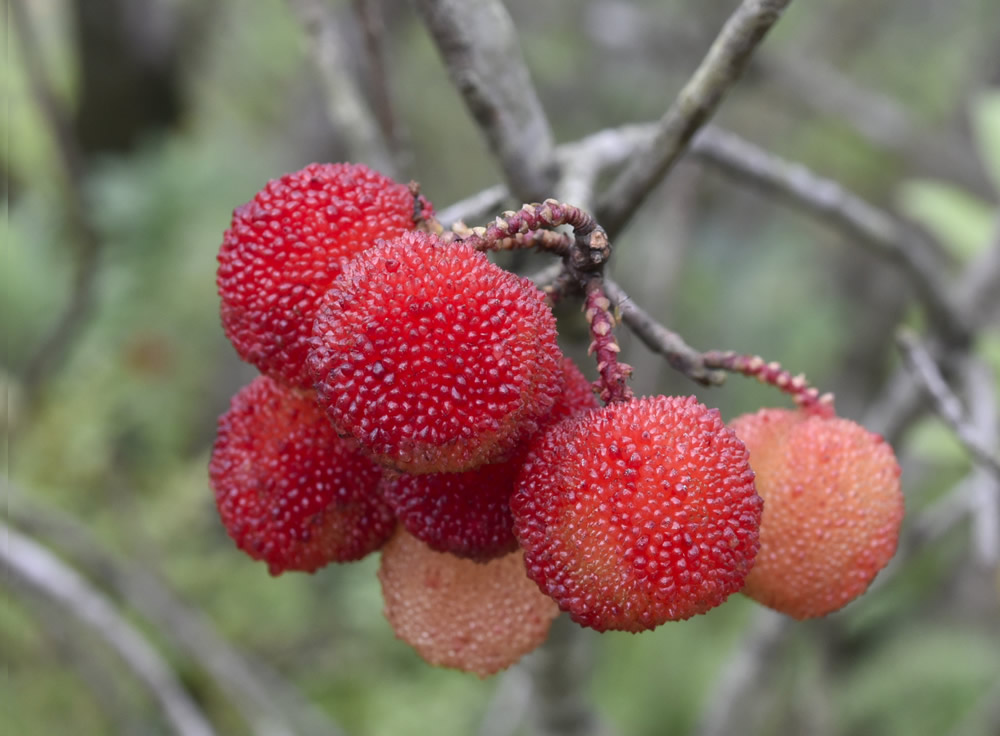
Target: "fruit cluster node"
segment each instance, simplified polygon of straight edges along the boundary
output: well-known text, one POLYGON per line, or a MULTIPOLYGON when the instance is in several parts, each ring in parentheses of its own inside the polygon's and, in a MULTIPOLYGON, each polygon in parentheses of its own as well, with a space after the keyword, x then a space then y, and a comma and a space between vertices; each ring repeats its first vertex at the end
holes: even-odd
POLYGON ((543 642, 558 611, 595 630, 643 631, 708 611, 739 591, 799 619, 827 614, 860 595, 893 554, 902 513, 898 466, 888 445, 855 423, 836 417, 831 400, 772 362, 732 353, 706 353, 704 366, 750 375, 794 396, 798 410, 768 409, 729 422, 691 396, 634 397, 614 332, 617 323, 600 274, 612 247, 592 215, 552 199, 504 213, 487 226, 442 229, 416 183, 406 186, 358 164, 314 164, 270 182, 234 214, 217 256, 222 326, 239 355, 262 374, 236 394, 220 421, 208 472, 221 520, 237 546, 276 575, 357 560, 381 549, 380 578, 388 623, 429 662, 486 676, 503 669, 543 642), (593 386, 558 346, 551 302, 572 287, 581 292, 599 379, 593 386), (484 251, 533 247, 561 257, 564 269, 546 292, 491 262, 484 251))

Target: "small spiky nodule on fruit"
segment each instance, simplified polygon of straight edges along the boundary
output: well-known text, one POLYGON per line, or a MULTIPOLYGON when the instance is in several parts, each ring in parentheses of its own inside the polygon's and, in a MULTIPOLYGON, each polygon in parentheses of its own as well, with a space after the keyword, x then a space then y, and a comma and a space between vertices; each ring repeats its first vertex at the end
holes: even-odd
POLYGON ((422 197, 416 200, 409 188, 360 164, 313 164, 269 182, 252 200, 234 211, 230 228, 225 232, 218 258, 217 286, 221 299, 221 316, 224 330, 241 357, 264 373, 296 387, 312 388, 312 381, 305 367, 314 318, 322 297, 347 261, 381 238, 389 238, 415 228, 415 205, 422 217, 432 215, 431 207, 422 197))
POLYGON ((846 419, 807 411, 771 408, 737 418, 729 424, 750 450, 750 462, 757 476, 757 490, 766 502, 760 530, 761 549, 743 592, 760 603, 798 619, 825 616, 861 595, 895 552, 904 509, 900 483, 900 470, 891 447, 879 436, 846 419))
POLYGON ((562 389, 561 354, 556 344, 555 318, 535 285, 490 263, 484 255, 462 244, 445 244, 429 233, 410 233, 380 243, 349 263, 326 295, 314 329, 314 346, 308 361, 321 398, 336 429, 352 437, 378 462, 406 473, 462 472, 501 458, 513 450, 519 440, 534 433, 562 389))
POLYGON ((717 410, 710 410, 692 398, 656 396, 613 404, 555 425, 534 445, 511 502, 516 532, 524 551, 528 575, 580 624, 600 630, 640 631, 707 611, 741 588, 756 554, 761 501, 755 491, 746 448, 722 422, 717 410))
POLYGON ((312 572, 329 563, 358 560, 381 546, 391 534, 396 522, 390 509, 376 493, 382 470, 356 450, 352 443, 337 436, 312 393, 291 389, 261 375, 235 395, 227 412, 219 418, 218 431, 210 463, 210 478, 221 520, 238 547, 255 559, 266 561, 273 576, 289 570, 312 572))
POLYGON ((486 563, 479 563, 432 550, 401 528, 384 548, 378 574, 384 595, 386 617, 398 637, 409 644, 430 664, 463 670, 485 677, 510 666, 545 640, 552 621, 558 613, 558 607, 525 576, 522 552, 514 552, 486 563))

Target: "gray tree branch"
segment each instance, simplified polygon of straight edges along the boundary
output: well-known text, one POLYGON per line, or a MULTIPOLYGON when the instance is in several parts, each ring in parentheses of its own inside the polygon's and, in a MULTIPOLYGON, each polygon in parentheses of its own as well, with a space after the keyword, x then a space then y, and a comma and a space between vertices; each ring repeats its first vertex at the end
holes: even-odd
POLYGON ((215 731, 169 666, 149 643, 116 609, 110 601, 44 547, 0 522, 0 558, 14 580, 41 595, 89 628, 115 651, 157 702, 174 731, 181 736, 212 736, 215 731))
POLYGON ((322 0, 287 0, 289 7, 305 31, 309 52, 323 83, 328 117, 335 130, 343 136, 352 155, 389 176, 396 176, 396 166, 377 122, 349 71, 350 67, 346 60, 342 35, 335 22, 330 9, 322 0))
POLYGON ((714 128, 706 128, 695 139, 691 150, 699 159, 740 181, 751 184, 768 194, 772 194, 840 230, 849 240, 862 242, 872 251, 894 263, 906 273, 932 318, 956 342, 968 337, 968 328, 961 309, 955 302, 951 285, 943 278, 943 267, 934 256, 929 244, 890 215, 868 203, 833 180, 819 176, 800 164, 786 161, 729 132, 714 128))
POLYGON ((290 736, 295 733, 310 736, 335 736, 342 731, 289 683, 263 663, 251 660, 220 636, 208 618, 182 601, 150 571, 133 562, 124 561, 108 553, 87 529, 71 518, 53 510, 39 508, 26 502, 24 493, 5 484, 5 491, 11 503, 8 512, 11 521, 24 532, 42 538, 66 552, 80 569, 112 591, 128 605, 153 624, 176 651, 183 652, 202 668, 237 707, 256 736, 290 736))
POLYGON ((532 676, 533 690, 530 713, 532 732, 544 736, 607 736, 610 732, 595 711, 585 693, 591 670, 591 648, 585 638, 588 633, 569 619, 568 615, 562 614, 554 620, 546 643, 526 658, 525 664, 532 676))
POLYGON ((598 203, 597 217, 612 239, 618 234, 656 185, 670 170, 686 149, 695 132, 711 118, 726 92, 740 76, 755 49, 792 0, 744 0, 725 24, 698 68, 659 121, 656 133, 648 149, 633 157, 598 203))
MULTIPOLYGON (((934 359, 915 334, 908 330, 901 330, 897 337, 897 344, 907 365, 932 400, 937 412, 952 429, 977 463, 990 470, 1000 479, 1000 455, 995 448, 988 445, 978 429, 969 419, 961 401, 948 384, 934 359)), ((989 401, 989 396, 976 396, 975 401, 989 401)), ((992 401, 988 405, 992 412, 992 401)))
POLYGON ((793 620, 770 609, 761 607, 754 612, 754 616, 736 648, 729 656, 721 668, 719 677, 711 688, 699 721, 694 730, 695 736, 726 736, 740 731, 739 720, 747 696, 755 687, 762 686, 766 670, 775 663, 777 653, 792 627, 793 620))
MULTIPOLYGON (((988 567, 996 567, 1000 559, 1000 474, 981 464, 973 473, 974 491, 972 505, 973 555, 979 563, 988 567)), ((963 378, 965 392, 969 405, 969 420, 985 447, 998 448, 994 456, 1000 459, 1000 406, 997 402, 997 393, 992 370, 984 362, 973 356, 967 362, 963 378)))
MULTIPOLYGON (((758 84, 762 90, 774 90, 784 98, 788 108, 799 108, 811 115, 841 122, 875 148, 897 155, 912 175, 946 178, 983 197, 991 196, 992 189, 974 150, 955 125, 925 126, 917 113, 901 101, 877 89, 866 87, 829 61, 810 54, 761 47, 753 56, 744 76, 746 85, 758 84)), ((701 52, 707 40, 701 22, 687 24, 655 5, 643 7, 617 0, 591 0, 584 10, 588 39, 597 48, 617 55, 630 54, 635 64, 654 64, 667 68, 676 68, 701 52)))
POLYGON ((432 36, 453 81, 499 162, 508 188, 522 202, 540 201, 550 196, 554 177, 554 144, 551 130, 523 59, 513 22, 500 0, 415 0, 415 4, 432 36))
POLYGON ((12 26, 17 38, 30 89, 55 147, 56 160, 65 183, 66 224, 70 230, 68 242, 74 246, 74 267, 66 304, 49 329, 43 335, 27 361, 24 372, 23 385, 28 405, 33 404, 44 381, 70 352, 92 310, 95 299, 94 286, 102 243, 95 226, 90 217, 83 189, 85 166, 83 156, 65 111, 52 90, 28 11, 21 0, 13 0, 9 7, 12 26))
POLYGON ((669 330, 635 303, 614 280, 605 278, 604 284, 606 292, 619 311, 623 322, 652 350, 663 355, 671 366, 683 374, 704 385, 721 385, 726 379, 723 371, 709 369, 705 365, 702 353, 688 345, 680 335, 669 330))
POLYGON ((502 184, 498 184, 482 190, 443 209, 437 214, 438 220, 447 228, 460 221, 483 218, 495 212, 510 196, 508 188, 502 184))

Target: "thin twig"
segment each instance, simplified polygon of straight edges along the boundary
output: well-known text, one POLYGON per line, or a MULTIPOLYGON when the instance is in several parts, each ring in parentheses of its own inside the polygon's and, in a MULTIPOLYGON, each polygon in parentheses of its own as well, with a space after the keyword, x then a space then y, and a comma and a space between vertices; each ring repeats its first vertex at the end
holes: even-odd
POLYGON ((909 368, 918 379, 935 405, 937 412, 953 430, 976 462, 988 468, 1000 479, 1000 456, 995 449, 986 444, 974 425, 969 421, 961 401, 946 382, 933 358, 914 333, 908 330, 901 330, 897 337, 897 344, 909 368))
POLYGON ((96 228, 89 216, 83 188, 85 169, 84 159, 65 111, 52 90, 35 33, 22 0, 14 0, 10 5, 10 14, 19 45, 30 88, 55 146, 56 159, 65 182, 65 201, 71 242, 76 252, 68 299, 64 309, 39 341, 37 346, 26 362, 23 384, 27 404, 32 405, 39 389, 49 375, 69 353, 91 313, 94 302, 94 286, 101 244, 96 228))
MULTIPOLYGON (((555 197, 561 201, 569 202, 583 209, 590 209, 594 183, 605 170, 622 165, 640 146, 649 142, 655 132, 655 123, 648 123, 609 128, 557 147, 555 156, 558 164, 559 177, 554 189, 555 197)), ((446 227, 450 227, 454 222, 481 219, 499 207, 512 196, 505 185, 498 184, 482 190, 441 210, 438 214, 438 220, 446 227)))
MULTIPOLYGON (((121 677, 120 666, 115 659, 107 656, 102 642, 87 635, 75 618, 67 617, 64 612, 50 603, 49 599, 24 586, 20 599, 31 619, 44 633, 51 646, 58 667, 73 669, 80 683, 86 687, 106 720, 109 732, 124 734, 143 734, 142 722, 149 719, 145 704, 130 696, 131 683, 121 677)), ((14 602, 4 602, 9 606, 14 602)))
MULTIPOLYGON (((972 520, 973 554, 977 561, 986 567, 995 567, 1000 561, 1000 473, 991 473, 989 468, 980 466, 973 473, 974 491, 971 510, 972 520)), ((986 447, 1000 447, 1000 419, 998 413, 997 395, 994 378, 988 365, 971 355, 965 367, 963 381, 966 395, 970 404, 969 417, 971 425, 986 447)))
POLYGON ((623 165, 640 147, 649 143, 655 134, 657 125, 652 123, 629 125, 606 129, 584 137, 577 141, 559 146, 556 153, 560 173, 555 195, 562 201, 571 202, 584 209, 591 209, 595 185, 599 177, 605 170, 623 165))
MULTIPOLYGON (((967 266, 954 291, 958 296, 961 313, 972 330, 989 324, 992 314, 1000 305, 1000 219, 994 227, 991 242, 980 256, 967 266)), ((927 395, 911 371, 905 366, 900 366, 887 382, 881 397, 866 415, 864 425, 887 438, 891 445, 922 415, 927 406, 927 395)), ((949 375, 966 350, 945 350, 933 336, 925 344, 928 352, 935 361, 942 365, 945 375, 949 375)))
POLYGON ((787 161, 729 132, 716 128, 705 128, 692 142, 692 153, 704 162, 722 170, 737 180, 747 182, 768 193, 775 195, 840 230, 851 240, 862 242, 877 254, 894 262, 906 273, 934 321, 941 326, 946 336, 960 342, 968 337, 968 328, 947 281, 943 278, 943 269, 927 243, 887 213, 871 205, 833 180, 819 176, 800 164, 787 161))
POLYGON ((609 297, 617 306, 623 322, 652 350, 663 355, 671 366, 686 376, 703 385, 720 385, 725 382, 725 371, 706 369, 701 353, 687 344, 680 335, 669 330, 638 306, 617 283, 605 277, 604 286, 609 297))
POLYGON ((524 662, 516 665, 502 675, 497 684, 492 697, 485 711, 478 730, 478 736, 513 736, 518 730, 526 715, 531 699, 531 678, 524 662))
POLYGON ((281 736, 285 734, 335 736, 343 732, 314 706, 292 685, 262 662, 249 660, 245 654, 221 637, 207 617, 181 600, 151 571, 134 562, 125 561, 109 554, 87 529, 72 518, 53 509, 43 509, 26 502, 26 493, 5 482, 3 486, 4 495, 10 502, 8 513, 12 522, 23 531, 44 539, 69 555, 77 566, 92 578, 113 591, 128 605, 151 622, 174 649, 185 653, 216 681, 219 687, 236 704, 257 736, 281 736))
POLYGON ((461 221, 481 219, 501 206, 509 197, 509 192, 506 186, 501 183, 480 191, 441 210, 437 216, 439 221, 446 229, 461 221))
POLYGON ((213 736, 214 729, 163 658, 149 643, 115 608, 112 603, 74 571, 41 545, 0 522, 0 556, 14 580, 43 596, 85 625, 117 652, 122 660, 156 700, 174 731, 181 736, 213 736))
POLYGON ((288 5, 305 32, 309 52, 323 83, 329 119, 337 133, 343 135, 352 156, 390 176, 396 175, 394 162, 374 117, 349 70, 345 53, 342 33, 334 21, 331 9, 320 0, 287 0, 288 5))
POLYGON ((410 177, 413 156, 408 144, 408 133, 395 111, 391 84, 386 63, 386 29, 384 21, 382 0, 354 0, 353 4, 363 32, 367 66, 371 107, 380 129, 382 138, 386 142, 394 162, 397 176, 403 179, 410 177))
POLYGON ((968 265, 962 278, 962 287, 959 291, 964 311, 971 323, 975 325, 984 326, 992 320, 1000 318, 1000 216, 993 225, 992 235, 983 252, 968 265))
POLYGON ((765 672, 777 663, 777 652, 792 628, 790 618, 769 609, 761 607, 755 612, 738 645, 721 668, 719 677, 711 688, 694 733, 698 736, 723 736, 739 732, 739 714, 743 712, 746 698, 755 686, 766 687, 765 672))
MULTIPOLYGON (((879 90, 862 86, 858 81, 812 53, 805 54, 765 47, 757 49, 744 75, 746 88, 775 90, 784 98, 782 108, 802 108, 812 116, 842 122, 875 148, 897 155, 911 174, 947 178, 983 198, 992 196, 992 189, 973 148, 953 123, 930 130, 921 125, 916 114, 904 103, 879 90)), ((701 23, 686 23, 655 4, 628 4, 626 14, 620 2, 599 2, 587 3, 585 25, 589 32, 588 41, 601 50, 614 54, 628 54, 636 65, 654 65, 673 70, 702 51, 707 40, 701 23)))
MULTIPOLYGON (((692 155, 732 176, 736 181, 758 187, 840 231, 852 242, 860 242, 872 251, 898 265, 914 285, 920 298, 933 318, 956 344, 967 338, 971 325, 983 321, 1000 291, 1000 227, 998 223, 994 245, 987 249, 962 279, 966 288, 956 289, 944 278, 942 264, 938 263, 929 244, 888 213, 863 200, 832 179, 816 174, 801 164, 785 160, 723 129, 710 125, 699 132, 690 144, 692 155), (964 302, 959 304, 953 294, 961 292, 964 302)), ((609 128, 558 148, 557 152, 565 194, 559 199, 584 207, 597 175, 639 154, 651 141, 657 126, 648 123, 609 128)), ((497 186, 484 191, 447 209, 450 219, 478 215, 503 198, 504 190, 497 186)))
POLYGON ((542 736, 599 736, 609 733, 608 728, 595 711, 586 694, 586 684, 592 670, 591 659, 592 654, 588 632, 570 620, 567 615, 563 614, 554 620, 546 644, 525 658, 525 665, 532 674, 533 694, 531 713, 533 732, 542 736))
POLYGON ((751 73, 758 72, 765 84, 776 87, 791 104, 801 106, 817 117, 842 121, 873 147, 896 154, 913 174, 947 178, 981 196, 989 196, 991 189, 973 148, 957 131, 957 126, 932 131, 923 129, 916 121, 919 116, 899 101, 878 90, 864 87, 832 65, 821 61, 813 55, 782 53, 760 53, 754 57, 751 73))
POLYGON ((416 0, 416 5, 435 42, 453 81, 499 162, 507 185, 516 198, 523 202, 540 201, 551 195, 554 178, 554 145, 552 132, 525 65, 512 19, 500 0, 416 0))
POLYGON ((612 184, 597 206, 598 218, 612 239, 618 234, 647 197, 658 182, 662 180, 685 151, 693 135, 711 118, 726 92, 739 77, 755 49, 792 0, 744 0, 724 25, 701 64, 659 121, 657 132, 645 155, 637 155, 612 184))

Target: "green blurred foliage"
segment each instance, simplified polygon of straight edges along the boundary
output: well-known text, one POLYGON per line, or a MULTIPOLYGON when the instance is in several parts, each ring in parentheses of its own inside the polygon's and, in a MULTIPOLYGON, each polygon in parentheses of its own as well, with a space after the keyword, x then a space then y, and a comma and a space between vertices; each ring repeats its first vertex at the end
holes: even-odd
MULTIPOLYGON (((126 155, 96 159, 82 191, 103 245, 96 284, 97 304, 79 340, 33 407, 21 401, 22 370, 66 302, 73 266, 73 238, 65 217, 65 187, 44 125, 29 93, 14 36, 6 33, 1 81, 10 106, 2 127, 10 209, 0 239, 5 256, 0 308, 8 341, 2 369, 9 384, 8 426, 14 428, 5 470, 35 503, 73 513, 114 554, 156 570, 182 598, 202 610, 225 637, 285 675, 352 735, 474 734, 497 683, 429 667, 394 637, 382 616, 375 558, 305 576, 274 577, 235 550, 217 521, 205 474, 216 418, 254 371, 238 362, 218 326, 214 257, 231 212, 272 177, 338 150, 339 141, 325 126, 316 75, 304 53, 300 29, 279 1, 219 0, 196 53, 185 59, 183 121, 126 155)), ((860 251, 817 224, 712 175, 699 179, 688 226, 665 234, 656 197, 621 239, 614 271, 636 299, 658 303, 658 315, 699 347, 729 348, 774 358, 821 386, 870 378, 843 374, 845 354, 857 343, 871 305, 858 296, 854 276, 860 251), (645 267, 651 251, 663 247, 677 250, 668 273, 645 267)), ((832 663, 817 649, 827 630, 808 624, 781 657, 772 693, 752 719, 761 733, 791 732, 787 716, 818 688, 831 710, 830 734, 937 736, 954 729, 1000 677, 999 622, 981 619, 953 583, 968 562, 965 526, 911 560, 903 573, 833 618, 839 632, 832 663)), ((839 0, 825 8, 796 4, 768 50, 826 53, 845 74, 901 100, 928 131, 964 106, 972 62, 987 55, 987 4, 969 0, 947 4, 839 0), (850 19, 838 40, 821 32, 831 17, 850 19)), ((731 127, 884 203, 902 173, 911 182, 898 189, 900 207, 966 260, 982 246, 997 207, 954 185, 909 175, 908 162, 874 148, 842 121, 804 115, 764 83, 747 80, 721 114, 731 127)), ((656 46, 607 50, 590 43, 572 2, 544 11, 525 1, 510 3, 526 54, 559 140, 659 115, 698 59, 666 69, 656 46)), ((642 635, 591 635, 597 649, 591 697, 622 734, 688 733, 755 606, 740 596, 713 613, 642 635)), ((412 172, 439 208, 496 181, 498 170, 409 5, 393 3, 388 59, 396 105, 413 148, 412 172)), ((115 733, 123 724, 102 706, 29 602, 0 606, 0 647, 9 677, 0 699, 6 725, 19 735, 115 733)), ((911 512, 940 499, 968 469, 967 457, 940 422, 929 419, 908 437, 907 453, 917 459, 904 477, 911 512)), ((76 74, 66 1, 31 2, 52 84, 72 108, 76 74)), ((164 729, 146 695, 89 634, 71 628, 69 635, 106 666, 127 721, 146 735, 164 729)), ((988 173, 1000 189, 1000 95, 975 95, 971 115, 988 173)), ((696 391, 728 417, 784 401, 767 388, 733 378, 725 389, 696 391)), ((227 734, 247 733, 244 722, 182 657, 153 632, 227 734)), ((630 4, 669 23, 723 17, 729 5, 649 2, 630 4)), ((653 373, 660 390, 689 393, 693 388, 624 334, 625 360, 653 373)), ((1000 376, 1000 337, 994 329, 977 346, 1000 376)), ((581 356, 585 347, 568 314, 562 337, 567 350, 581 356)), ((883 341, 867 370, 884 370, 892 346, 883 341)), ((197 17, 199 2, 179 3, 197 17)), ((857 406, 874 400, 859 389, 857 406)))
POLYGON ((970 105, 970 114, 976 147, 984 168, 994 185, 998 196, 992 201, 987 201, 948 183, 933 180, 917 179, 903 182, 898 194, 900 207, 909 217, 925 227, 965 265, 985 250, 996 225, 998 204, 1000 200, 1000 91, 989 90, 979 94, 970 105))

